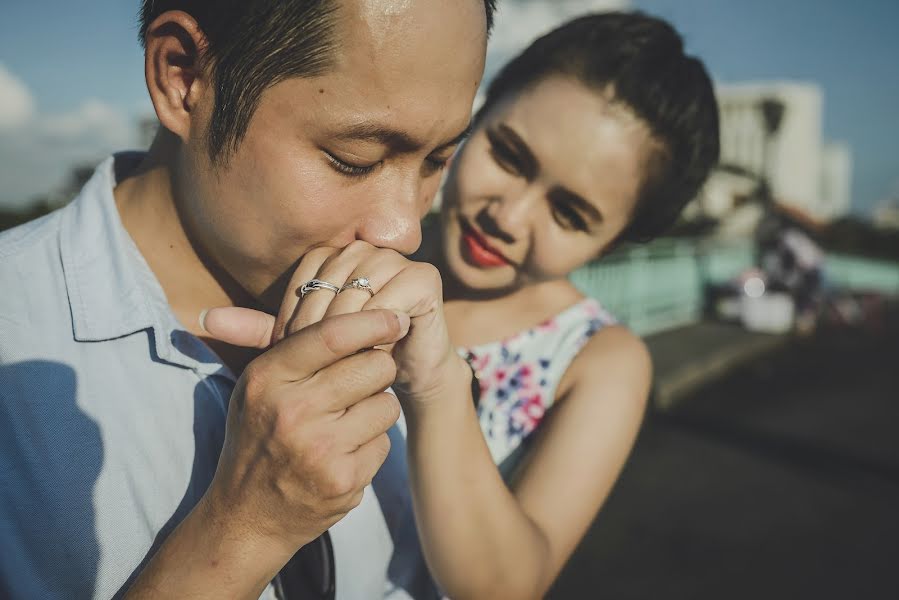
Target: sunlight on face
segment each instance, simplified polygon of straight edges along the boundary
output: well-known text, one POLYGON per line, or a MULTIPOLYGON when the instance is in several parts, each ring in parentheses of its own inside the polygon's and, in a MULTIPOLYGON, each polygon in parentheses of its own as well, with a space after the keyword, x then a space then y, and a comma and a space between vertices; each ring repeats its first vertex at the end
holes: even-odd
POLYGON ((633 212, 645 178, 646 166, 655 145, 647 126, 626 107, 611 100, 609 94, 591 89, 570 78, 552 77, 524 92, 500 102, 486 114, 455 160, 445 190, 443 214, 444 250, 448 266, 464 285, 477 289, 503 289, 560 278, 598 255, 625 228, 633 212))
POLYGON ((410 254, 420 245, 420 218, 428 209, 439 184, 442 168, 470 123, 470 107, 483 70, 485 47, 485 19, 482 0, 447 3, 439 0, 411 3, 372 0, 349 3, 342 9, 336 67, 321 77, 288 79, 265 90, 243 141, 224 169, 213 168, 206 156, 205 140, 198 135, 186 149, 189 196, 187 219, 206 251, 254 296, 281 300, 276 284, 310 248, 321 246, 342 247, 357 239, 410 254), (377 10, 377 4, 390 4, 394 11, 377 10))

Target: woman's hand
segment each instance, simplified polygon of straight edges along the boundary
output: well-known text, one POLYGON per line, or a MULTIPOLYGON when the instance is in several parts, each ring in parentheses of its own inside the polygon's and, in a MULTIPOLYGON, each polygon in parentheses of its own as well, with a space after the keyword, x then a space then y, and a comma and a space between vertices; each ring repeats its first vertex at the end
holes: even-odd
POLYGON ((320 248, 308 252, 300 262, 288 285, 277 317, 249 309, 233 308, 214 308, 206 313, 202 326, 211 336, 234 345, 265 348, 313 324, 333 316, 367 310, 384 308, 408 314, 411 321, 409 334, 389 349, 397 366, 397 376, 393 388, 408 410, 439 398, 450 383, 468 375, 468 369, 451 344, 443 312, 442 284, 439 272, 430 264, 411 261, 393 250, 377 248, 365 242, 357 241, 342 249, 320 248), (339 293, 326 289, 314 290, 301 297, 299 288, 315 278, 343 289, 339 293), (355 280, 366 280, 372 291, 344 286, 355 280))

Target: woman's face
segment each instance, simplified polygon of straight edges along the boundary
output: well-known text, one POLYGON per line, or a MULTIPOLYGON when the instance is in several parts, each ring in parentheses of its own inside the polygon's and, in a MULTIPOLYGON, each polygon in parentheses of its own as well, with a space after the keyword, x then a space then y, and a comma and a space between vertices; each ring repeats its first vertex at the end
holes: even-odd
POLYGON ((510 291, 529 284, 561 278, 598 255, 629 224, 649 161, 656 145, 647 126, 630 109, 610 99, 611 95, 593 90, 570 78, 552 77, 521 93, 501 101, 487 113, 455 159, 445 187, 442 215, 444 254, 448 268, 465 287, 479 290, 510 291))

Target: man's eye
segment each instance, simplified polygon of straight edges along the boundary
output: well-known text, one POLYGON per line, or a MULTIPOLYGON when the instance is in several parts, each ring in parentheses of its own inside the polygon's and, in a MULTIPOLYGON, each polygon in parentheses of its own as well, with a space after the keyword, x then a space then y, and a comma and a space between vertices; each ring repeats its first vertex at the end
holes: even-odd
POLYGON ((448 158, 434 158, 429 157, 425 161, 423 168, 423 172, 425 177, 435 174, 443 170, 446 166, 449 160, 448 158))
POLYGON ((327 152, 324 154, 332 166, 340 173, 349 177, 362 177, 372 173, 379 163, 377 163, 370 165, 356 165, 348 163, 327 152))

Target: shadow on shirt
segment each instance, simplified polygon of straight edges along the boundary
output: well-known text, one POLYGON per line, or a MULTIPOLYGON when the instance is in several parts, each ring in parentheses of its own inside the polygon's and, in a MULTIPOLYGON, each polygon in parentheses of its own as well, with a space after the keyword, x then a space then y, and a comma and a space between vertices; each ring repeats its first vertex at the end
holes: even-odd
MULTIPOLYGON (((26 361, 0 367, 0 549, 0 596, 14 598, 89 598, 109 593, 96 590, 100 553, 95 512, 94 489, 104 463, 104 449, 99 425, 76 405, 77 378, 73 368, 60 363, 47 361, 26 361)), ((195 451, 190 480, 178 507, 157 534, 150 550, 114 596, 121 597, 168 535, 192 509, 209 485, 220 453, 224 428, 209 427, 202 417, 202 405, 210 401, 208 388, 200 382, 194 389, 194 429, 195 451)), ((139 511, 140 507, 127 505, 124 510, 139 511)))
POLYGON ((0 516, 0 543, 4 556, 0 563, 0 588, 15 598, 89 598, 93 596, 99 557, 99 546, 95 530, 93 489, 103 462, 103 447, 98 425, 75 405, 77 377, 71 368, 58 362, 28 361, 0 367, 0 516))

